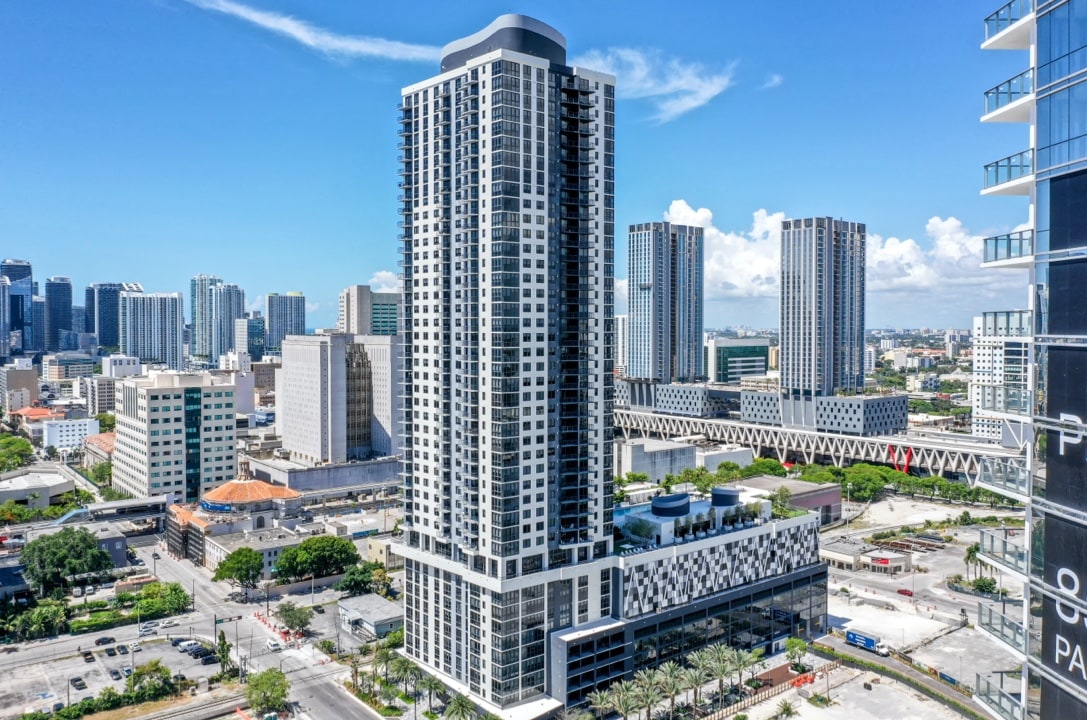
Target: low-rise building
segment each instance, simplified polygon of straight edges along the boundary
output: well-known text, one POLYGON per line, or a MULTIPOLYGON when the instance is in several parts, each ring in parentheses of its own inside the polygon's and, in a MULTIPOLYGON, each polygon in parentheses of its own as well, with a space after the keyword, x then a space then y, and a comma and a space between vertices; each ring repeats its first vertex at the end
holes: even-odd
POLYGON ((746 488, 769 495, 783 489, 789 492, 789 502, 793 507, 806 509, 819 514, 821 524, 829 524, 842 518, 842 497, 841 486, 835 483, 822 484, 768 475, 760 475, 743 479, 729 486, 746 488))
POLYGON ((93 357, 87 354, 68 352, 46 355, 42 359, 42 380, 57 381, 76 378, 83 378, 93 376, 95 361, 93 357))
POLYGON ((84 438, 83 446, 82 467, 91 468, 99 464, 112 462, 116 432, 107 432, 89 435, 84 438))
POLYGON ((801 398, 785 397, 775 392, 744 391, 741 395, 741 418, 742 422, 809 429, 838 434, 865 436, 892 434, 907 429, 908 396, 903 394, 870 396, 860 395, 822 396, 801 398))
POLYGON ((615 474, 621 477, 633 472, 646 474, 651 482, 659 484, 669 475, 678 476, 682 471, 696 467, 696 449, 694 445, 668 440, 649 438, 637 438, 615 443, 615 474))
POLYGON ((23 468, 0 476, 0 504, 11 501, 32 508, 43 509, 49 506, 56 497, 62 494, 71 492, 76 488, 73 479, 57 472, 38 471, 23 468))
POLYGON ((340 599, 338 609, 341 628, 354 635, 367 639, 383 638, 391 632, 403 627, 403 609, 398 605, 372 592, 362 595, 340 599))
POLYGON ((367 539, 367 559, 371 562, 380 562, 390 571, 404 568, 404 558, 395 551, 395 541, 389 536, 372 536, 367 539))
POLYGON ((99 433, 99 421, 93 417, 88 419, 58 420, 49 420, 42 423, 43 430, 42 439, 43 446, 47 447, 51 446, 59 450, 81 447, 85 438, 99 433))

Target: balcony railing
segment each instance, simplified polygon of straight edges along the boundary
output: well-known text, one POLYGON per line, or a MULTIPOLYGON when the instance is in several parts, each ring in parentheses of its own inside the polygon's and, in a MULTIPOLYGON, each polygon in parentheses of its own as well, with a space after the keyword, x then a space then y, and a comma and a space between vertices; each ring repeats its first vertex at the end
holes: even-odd
POLYGON ((985 38, 988 40, 1016 23, 1034 11, 1034 0, 1011 0, 985 19, 985 38))
POLYGON ((993 262, 1031 256, 1033 253, 1034 233, 1032 229, 1001 235, 984 239, 984 263, 993 262))
POLYGON ((985 114, 991 113, 997 110, 1033 93, 1034 91, 1032 71, 1029 69, 985 92, 985 114))
POLYGON ((991 412, 1011 414, 1025 416, 1030 416, 1032 411, 1032 392, 1027 388, 1005 387, 986 388, 979 400, 978 405, 980 409, 991 412))
POLYGON ((983 312, 983 337, 1029 337, 1034 334, 1031 311, 1019 310, 1010 311, 983 312))
POLYGON ((1011 542, 991 531, 981 530, 979 534, 980 556, 987 558, 1007 569, 1025 576, 1028 571, 1027 553, 1023 547, 1011 542))
POLYGON ((1022 654, 1026 654, 1026 634, 1022 624, 1002 614, 998 609, 985 606, 979 602, 978 611, 978 626, 1001 640, 1010 647, 1022 654))
MULTIPOLYGON (((1000 687, 1000 680, 994 682, 991 677, 977 674, 976 679, 974 696, 990 709, 996 715, 1007 720, 1023 720, 1024 716, 1022 701, 1014 694, 1010 693, 1000 687)), ((1018 686, 1018 680, 1013 677, 1002 681, 1018 686)))
POLYGON ((1033 156, 1031 150, 1026 150, 991 163, 985 166, 985 188, 991 188, 1029 176, 1033 173, 1033 156))
POLYGON ((991 458, 981 458, 978 481, 987 485, 1026 497, 1030 497, 1030 484, 1031 474, 1024 459, 1006 460, 998 460, 991 458))

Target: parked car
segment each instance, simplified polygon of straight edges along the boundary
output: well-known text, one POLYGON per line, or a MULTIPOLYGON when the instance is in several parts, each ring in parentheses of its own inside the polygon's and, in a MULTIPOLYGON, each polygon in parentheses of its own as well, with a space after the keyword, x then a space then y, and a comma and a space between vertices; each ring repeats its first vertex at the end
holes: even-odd
POLYGON ((125 666, 123 669, 123 673, 126 678, 130 676, 132 674, 132 670, 131 666, 125 666))
POLYGON ((178 626, 180 623, 176 620, 172 618, 169 618, 161 622, 159 626, 161 628, 169 628, 178 626))
POLYGON ((65 704, 62 702, 57 702, 53 704, 52 709, 53 713, 56 713, 65 708, 65 704))
POLYGON ((122 674, 118 669, 114 668, 109 670, 109 676, 114 680, 122 680, 122 674))
POLYGON ((87 586, 85 592, 86 595, 91 595, 95 594, 97 590, 95 585, 92 584, 87 586))
POLYGON ((73 589, 72 593, 74 597, 83 597, 83 587, 78 586, 73 589))
POLYGON ((139 637, 144 637, 156 635, 158 634, 157 628, 149 627, 151 628, 141 628, 139 632, 139 637))
POLYGON ((111 646, 106 647, 104 651, 107 656, 112 657, 116 656, 117 652, 115 648, 111 646))
POLYGON ((78 690, 83 690, 87 688, 86 684, 82 677, 76 676, 70 680, 71 685, 78 690))
POLYGON ((901 588, 897 590, 897 593, 906 596, 911 597, 915 594, 912 590, 905 588, 901 588))
POLYGON ((182 637, 176 637, 171 640, 171 645, 176 648, 182 643, 190 641, 186 638, 182 637))
POLYGON ((142 651, 142 647, 139 642, 132 642, 129 647, 130 651, 134 653, 142 651))
POLYGON ((206 656, 201 659, 201 665, 208 665, 215 664, 219 662, 219 657, 213 653, 206 656))
POLYGON ((152 558, 156 560, 160 559, 160 554, 157 552, 153 552, 152 554, 152 558))
POLYGON ((91 651, 83 651, 83 659, 85 663, 90 663, 95 662, 95 657, 91 651))
POLYGON ((108 636, 104 636, 95 640, 95 645, 99 646, 113 644, 116 642, 114 637, 108 636))
POLYGON ((121 643, 116 646, 116 652, 121 655, 125 655, 129 652, 127 647, 121 643))
POLYGON ((189 653, 194 659, 198 659, 214 654, 214 651, 206 647, 202 647, 193 651, 189 653))
POLYGON ((282 651, 283 647, 281 643, 275 640, 269 639, 267 642, 267 646, 268 650, 273 652, 277 652, 282 651))
POLYGON ((186 680, 186 676, 183 674, 179 673, 172 675, 172 679, 176 682, 181 682, 186 680))
POLYGON ((320 605, 313 606, 314 613, 321 614, 325 614, 326 611, 325 611, 324 607, 320 605))

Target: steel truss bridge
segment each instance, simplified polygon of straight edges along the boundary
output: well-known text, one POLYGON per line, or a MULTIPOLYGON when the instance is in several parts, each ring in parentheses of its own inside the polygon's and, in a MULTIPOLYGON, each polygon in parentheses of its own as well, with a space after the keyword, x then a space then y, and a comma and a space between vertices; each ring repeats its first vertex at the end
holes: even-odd
POLYGON ((618 433, 626 439, 643 437, 678 438, 701 436, 712 442, 750 447, 757 457, 771 454, 781 461, 827 464, 842 467, 861 462, 889 465, 899 470, 916 474, 952 477, 957 475, 971 482, 978 478, 982 458, 1009 460, 1024 457, 1022 452, 973 439, 955 440, 943 435, 912 434, 862 437, 791 428, 758 425, 731 420, 698 418, 619 409, 614 410, 614 422, 618 433))

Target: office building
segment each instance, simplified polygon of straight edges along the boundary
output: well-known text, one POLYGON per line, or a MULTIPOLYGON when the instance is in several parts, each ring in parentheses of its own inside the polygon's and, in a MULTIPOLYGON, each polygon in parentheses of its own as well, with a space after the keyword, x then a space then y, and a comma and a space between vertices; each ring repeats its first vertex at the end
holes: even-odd
POLYGON ((85 377, 89 377, 94 374, 95 358, 89 355, 80 353, 65 352, 43 356, 41 376, 43 380, 54 381, 85 377))
POLYGON ((73 388, 75 396, 85 401, 88 416, 93 417, 102 413, 113 413, 115 409, 116 387, 117 379, 101 375, 80 378, 73 388))
POLYGON ((10 279, 0 275, 0 362, 5 361, 12 354, 13 340, 11 330, 12 298, 11 291, 12 287, 10 279))
POLYGON ((876 362, 879 356, 876 346, 869 345, 864 348, 864 372, 866 375, 870 375, 874 373, 876 369, 876 362))
POLYGON ((46 281, 45 312, 45 327, 44 349, 48 352, 55 352, 62 349, 62 332, 72 330, 72 288, 71 279, 67 277, 53 276, 46 281))
POLYGON ((236 349, 235 325, 237 320, 245 318, 245 292, 237 285, 224 283, 209 287, 208 308, 210 338, 207 338, 209 350, 208 361, 211 362, 229 351, 236 349))
POLYGON ((138 357, 122 355, 118 353, 114 353, 101 359, 101 374, 106 377, 118 379, 142 374, 143 368, 141 363, 138 357))
POLYGON ((628 377, 665 383, 697 381, 704 378, 702 345, 703 327, 703 228, 660 222, 631 225, 629 229, 629 259, 628 290, 630 319, 628 377))
POLYGON ((99 433, 99 421, 93 417, 88 419, 47 420, 42 423, 43 428, 42 444, 45 448, 51 446, 59 450, 69 450, 81 447, 85 438, 99 433))
POLYGON ((403 336, 382 334, 367 336, 355 336, 354 341, 362 346, 369 360, 371 375, 371 427, 370 442, 373 455, 378 456, 398 455, 401 451, 397 426, 402 412, 402 405, 399 388, 403 371, 403 336))
POLYGON ((1021 444, 1027 424, 1024 419, 1030 411, 1031 397, 1029 342, 1032 331, 1029 313, 1018 311, 995 311, 974 317, 973 356, 972 376, 969 390, 972 410, 971 417, 971 433, 976 436, 998 441, 1004 440, 1008 445, 1021 444))
POLYGON ((372 292, 370 287, 365 285, 355 285, 344 289, 339 295, 339 312, 337 324, 337 331, 357 335, 395 335, 398 331, 398 319, 400 314, 401 294, 397 292, 372 292))
POLYGON ((986 91, 983 121, 1028 123, 1019 146, 994 148, 995 160, 986 166, 982 195, 1019 197, 1028 228, 984 240, 985 266, 1027 269, 1029 278, 1024 304, 992 313, 992 338, 1024 347, 1012 353, 1017 363, 1024 352, 1027 366, 1019 382, 1019 371, 1008 367, 1008 351, 1004 352, 1003 386, 994 385, 992 412, 1010 425, 1025 424, 1032 439, 1024 461, 984 462, 977 483, 1026 504, 1026 532, 980 531, 980 560, 1022 583, 1023 605, 981 602, 976 626, 1010 648, 1015 657, 974 679, 975 699, 999 719, 1087 717, 1087 680, 1083 660, 1087 646, 1087 500, 1082 489, 1087 485, 1087 351, 1081 343, 1087 326, 1083 289, 1087 276, 1087 148, 1083 143, 1083 118, 1087 116, 1087 80, 1081 59, 1087 52, 1087 4, 1079 0, 1068 2, 1042 0, 1005 3, 986 19, 982 49, 1017 51, 1021 71, 986 91))
POLYGON ((5 259, 0 264, 0 276, 8 278, 11 284, 10 291, 11 300, 8 317, 9 332, 13 333, 12 346, 14 350, 22 351, 30 348, 33 341, 32 314, 32 301, 35 287, 31 263, 25 260, 5 259))
POLYGON ((265 338, 266 334, 265 321, 259 310, 246 313, 245 317, 239 318, 234 321, 234 343, 237 351, 247 353, 253 362, 258 362, 263 359, 265 348, 265 338))
POLYGON ((283 339, 289 335, 302 335, 306 334, 305 323, 305 298, 301 292, 289 292, 284 295, 273 293, 268 294, 266 298, 265 316, 266 320, 265 352, 277 353, 280 351, 283 339))
MULTIPOLYGON (((206 374, 192 374, 167 371, 151 371, 148 375, 123 379, 118 382, 116 393, 116 433, 112 482, 114 487, 135 497, 145 497, 173 492, 180 502, 197 502, 206 491, 236 478, 234 385, 225 379, 206 374)), ((122 311, 126 299, 122 295, 122 311)))
POLYGON ((370 363, 364 348, 350 334, 329 334, 289 336, 282 341, 282 365, 276 374, 276 397, 277 425, 284 450, 288 452, 292 461, 310 465, 333 464, 369 458, 371 451, 371 376, 370 363))
POLYGON ((98 345, 108 351, 117 351, 120 345, 120 292, 140 293, 144 291, 140 283, 120 282, 94 283, 85 289, 85 322, 84 331, 97 335, 98 345))
POLYGON ((184 325, 183 308, 183 298, 181 293, 152 293, 121 291, 119 301, 119 347, 121 354, 138 358, 142 363, 163 365, 179 371, 184 365, 182 334, 184 325))
POLYGON ((733 338, 711 337, 706 339, 704 349, 704 365, 709 381, 714 383, 739 384, 742 376, 765 375, 769 368, 769 338, 733 338))

